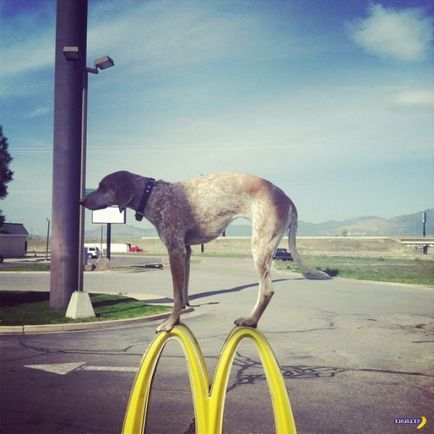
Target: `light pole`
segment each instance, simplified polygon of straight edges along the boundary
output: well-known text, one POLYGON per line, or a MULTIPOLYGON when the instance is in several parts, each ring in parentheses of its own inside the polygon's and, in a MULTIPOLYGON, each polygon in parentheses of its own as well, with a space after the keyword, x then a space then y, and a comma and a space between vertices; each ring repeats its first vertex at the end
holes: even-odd
POLYGON ((422 236, 425 237, 426 237, 426 218, 427 214, 425 210, 422 214, 422 236))
POLYGON ((46 219, 47 223, 47 228, 46 245, 46 253, 45 258, 47 262, 48 260, 48 256, 49 244, 50 226, 50 219, 48 218, 46 219))
MULTIPOLYGON (((425 210, 422 215, 422 235, 425 239, 426 235, 426 228, 427 214, 425 210)), ((423 254, 426 255, 428 254, 428 244, 424 244, 422 250, 423 254)))
POLYGON ((87 31, 87 0, 57 0, 56 19, 54 115, 53 124, 53 178, 51 232, 50 306, 55 309, 63 310, 67 308, 71 295, 77 289, 77 255, 79 235, 80 165, 81 158, 80 153, 83 75, 82 71, 85 67, 87 31), (76 47, 76 62, 66 61, 63 50, 66 45, 76 47))
MULTIPOLYGON (((108 56, 104 56, 94 60, 94 67, 83 67, 83 74, 81 124, 81 150, 80 173, 80 199, 85 195, 86 181, 86 161, 87 139, 87 117, 88 95, 88 73, 97 74, 102 70, 115 66, 113 60, 108 56)), ((78 255, 78 269, 77 292, 83 292, 83 283, 84 255, 85 214, 85 209, 81 205, 79 213, 79 232, 78 255)), ((73 46, 65 46, 63 49, 63 54, 68 61, 79 61, 81 58, 79 47, 73 46)), ((66 316, 70 316, 68 312, 70 312, 71 302, 66 316)))

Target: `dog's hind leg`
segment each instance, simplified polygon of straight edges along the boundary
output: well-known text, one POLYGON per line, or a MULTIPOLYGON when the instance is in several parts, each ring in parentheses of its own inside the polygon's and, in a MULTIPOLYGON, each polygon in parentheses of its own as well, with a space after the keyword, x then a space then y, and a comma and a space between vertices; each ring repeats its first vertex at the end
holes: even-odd
POLYGON ((253 227, 252 242, 252 251, 254 263, 259 277, 259 290, 257 302, 248 318, 235 319, 235 324, 239 326, 247 326, 255 328, 259 320, 269 303, 274 293, 272 283, 270 271, 272 256, 274 251, 282 237, 281 231, 267 231, 264 234, 264 229, 258 233, 253 227))

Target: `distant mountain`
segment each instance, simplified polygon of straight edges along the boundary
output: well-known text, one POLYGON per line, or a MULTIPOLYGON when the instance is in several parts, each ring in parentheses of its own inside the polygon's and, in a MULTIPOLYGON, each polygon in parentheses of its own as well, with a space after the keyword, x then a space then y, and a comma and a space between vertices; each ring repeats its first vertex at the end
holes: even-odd
MULTIPOLYGON (((318 224, 308 223, 300 221, 298 234, 304 236, 332 236, 337 235, 360 236, 422 236, 422 211, 417 213, 395 217, 388 219, 375 216, 364 217, 348 219, 343 221, 330 221, 318 224)), ((426 231, 427 235, 434 235, 434 209, 428 209, 427 216, 426 231)))
MULTIPOLYGON (((357 236, 422 236, 422 211, 412 214, 399 216, 388 219, 375 216, 362 217, 349 219, 342 221, 331 220, 323 223, 312 223, 300 221, 298 228, 298 235, 305 236, 334 236, 338 235, 357 236)), ((154 228, 145 227, 145 228, 129 225, 112 225, 112 236, 113 240, 122 240, 125 242, 131 242, 138 238, 147 237, 156 237, 157 233, 154 228)), ((251 228, 249 224, 240 224, 234 223, 229 226, 226 231, 226 236, 251 236, 251 228)), ((434 208, 426 211, 427 215, 426 231, 427 235, 434 236, 434 208)), ((100 236, 100 227, 86 231, 86 240, 99 240, 100 236)))

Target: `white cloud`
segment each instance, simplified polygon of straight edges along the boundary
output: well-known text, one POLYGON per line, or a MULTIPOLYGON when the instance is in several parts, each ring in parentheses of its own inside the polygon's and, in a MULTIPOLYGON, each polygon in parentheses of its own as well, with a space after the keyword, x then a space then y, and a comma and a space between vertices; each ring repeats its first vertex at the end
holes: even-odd
POLYGON ((417 8, 399 9, 386 8, 379 4, 374 4, 368 8, 368 18, 358 20, 349 24, 352 39, 368 53, 383 58, 389 58, 404 61, 419 61, 425 59, 431 48, 431 44, 433 39, 433 26, 432 19, 424 15, 422 10, 417 8))
POLYGON ((259 105, 234 107, 221 112, 197 114, 188 117, 178 116, 171 119, 170 124, 163 124, 154 132, 150 131, 146 124, 138 125, 130 134, 91 136, 89 142, 89 170, 100 175, 107 171, 131 166, 133 171, 153 170, 165 172, 155 175, 177 179, 192 176, 197 172, 206 172, 224 170, 238 170, 260 174, 264 176, 276 176, 281 173, 289 173, 304 178, 309 174, 323 171, 325 167, 347 170, 351 167, 368 167, 373 164, 390 163, 418 155, 424 158, 432 155, 432 128, 427 124, 424 116, 408 116, 400 110, 390 110, 391 100, 398 97, 410 99, 411 92, 405 89, 397 91, 395 87, 371 86, 344 87, 336 86, 323 89, 305 89, 265 101, 259 105), (98 165, 107 165, 108 154, 114 165, 109 168, 101 169, 98 165), (119 143, 128 143, 128 153, 119 143))
POLYGON ((4 8, 1 12, 4 16, 1 27, 0 48, 0 57, 1 61, 0 76, 8 76, 12 78, 18 74, 34 71, 54 64, 55 28, 55 2, 42 2, 36 7, 30 7, 21 9, 17 6, 15 11, 15 6, 13 2, 9 2, 7 7, 5 1, 4 8))
POLYGON ((53 36, 50 31, 50 34, 46 34, 35 36, 29 34, 29 38, 25 40, 6 47, 4 46, 0 48, 1 56, 2 60, 1 75, 13 75, 27 72, 30 70, 35 70, 52 65, 54 65, 54 41, 53 36))
POLYGON ((401 92, 394 96, 393 101, 393 105, 400 108, 417 109, 434 109, 434 90, 430 89, 426 89, 422 90, 420 89, 418 90, 410 90, 401 92))
MULTIPOLYGON (((88 63, 107 52, 115 58, 115 62, 120 65, 128 65, 130 69, 137 65, 156 68, 169 67, 229 58, 237 58, 276 55, 287 41, 278 40, 267 32, 271 24, 269 18, 247 8, 226 10, 204 2, 123 2, 105 0, 89 7, 88 34, 88 63)), ((42 11, 30 11, 26 14, 10 17, 3 27, 0 42, 0 56, 2 64, 0 75, 10 77, 54 65, 55 41, 55 17, 51 2, 47 2, 47 6, 42 11)))
POLYGON ((40 106, 42 107, 38 107, 26 114, 24 116, 25 119, 29 119, 36 118, 44 116, 50 112, 52 110, 48 107, 46 107, 40 106))
POLYGON ((148 68, 162 68, 226 59, 243 59, 247 56, 251 58, 277 55, 286 41, 279 39, 268 31, 273 22, 267 22, 268 18, 247 9, 241 11, 233 10, 229 13, 204 2, 146 2, 142 4, 135 3, 130 7, 112 6, 108 14, 96 8, 89 17, 88 44, 89 57, 96 56, 108 50, 119 60, 119 64, 128 64, 130 69, 139 64, 148 68))

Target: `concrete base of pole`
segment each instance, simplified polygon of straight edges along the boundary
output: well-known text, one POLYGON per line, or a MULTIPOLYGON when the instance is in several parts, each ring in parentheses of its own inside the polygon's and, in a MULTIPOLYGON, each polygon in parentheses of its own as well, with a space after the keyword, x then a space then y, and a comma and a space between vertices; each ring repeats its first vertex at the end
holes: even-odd
POLYGON ((66 313, 66 317, 72 319, 82 319, 96 317, 90 300, 89 294, 84 292, 79 292, 77 291, 72 294, 66 313))

